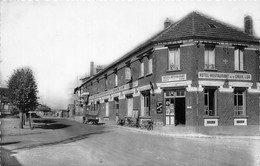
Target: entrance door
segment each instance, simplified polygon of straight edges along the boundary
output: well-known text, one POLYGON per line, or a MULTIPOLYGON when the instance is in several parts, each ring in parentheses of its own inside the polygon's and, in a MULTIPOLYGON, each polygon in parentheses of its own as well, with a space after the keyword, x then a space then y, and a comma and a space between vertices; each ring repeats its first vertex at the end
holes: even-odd
POLYGON ((174 102, 175 104, 174 99, 175 98, 167 98, 166 100, 165 98, 165 102, 166 118, 166 125, 174 125, 174 121, 175 119, 174 120, 175 115, 175 111, 174 111, 175 109, 174 102))
POLYGON ((185 116, 186 118, 185 111, 185 98, 175 98, 175 104, 176 102, 175 107, 175 125, 185 125, 186 120, 185 116))
POLYGON ((127 109, 127 113, 128 111, 127 116, 128 116, 132 117, 133 107, 133 98, 128 98, 127 101, 128 108, 127 109))
POLYGON ((118 98, 116 101, 115 99, 115 103, 116 117, 116 123, 119 119, 119 103, 118 98))
POLYGON ((186 109, 185 98, 185 91, 183 90, 168 90, 164 92, 165 110, 165 124, 168 125, 185 125, 186 117, 185 113, 186 109))

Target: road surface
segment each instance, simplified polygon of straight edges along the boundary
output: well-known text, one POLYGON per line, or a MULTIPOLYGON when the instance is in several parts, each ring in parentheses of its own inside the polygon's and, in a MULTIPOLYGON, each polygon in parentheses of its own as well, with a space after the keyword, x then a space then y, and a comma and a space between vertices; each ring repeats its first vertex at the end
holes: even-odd
MULTIPOLYGON (((134 165, 150 165, 159 166, 157 165, 187 166, 191 165, 196 166, 220 166, 224 165, 235 166, 256 166, 260 165, 260 140, 238 139, 194 138, 190 137, 180 137, 164 136, 140 132, 114 127, 108 127, 104 125, 92 126, 94 125, 84 125, 77 122, 66 120, 55 119, 56 123, 62 124, 67 127, 56 129, 51 132, 47 133, 55 141, 47 140, 50 142, 26 143, 20 142, 15 144, 5 145, 4 148, 12 153, 11 155, 20 165, 29 166, 62 166, 105 165, 134 165), (59 142, 57 138, 61 140, 59 142)), ((35 135, 31 135, 33 138, 35 135)))

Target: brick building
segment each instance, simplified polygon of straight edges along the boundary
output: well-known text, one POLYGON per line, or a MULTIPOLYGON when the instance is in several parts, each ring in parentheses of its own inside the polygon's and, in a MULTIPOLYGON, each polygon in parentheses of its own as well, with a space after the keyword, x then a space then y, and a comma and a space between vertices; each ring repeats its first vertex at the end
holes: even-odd
POLYGON ((173 24, 168 18, 165 22, 165 29, 105 68, 83 82, 79 88, 82 90, 85 104, 89 106, 91 110, 98 110, 100 113, 100 119, 115 122, 119 118, 123 118, 127 116, 134 116, 138 114, 141 120, 152 119, 156 125, 216 126, 239 125, 259 125, 260 99, 260 66, 259 39, 253 36, 252 21, 250 16, 245 17, 245 32, 224 23, 197 12, 193 12, 173 24))

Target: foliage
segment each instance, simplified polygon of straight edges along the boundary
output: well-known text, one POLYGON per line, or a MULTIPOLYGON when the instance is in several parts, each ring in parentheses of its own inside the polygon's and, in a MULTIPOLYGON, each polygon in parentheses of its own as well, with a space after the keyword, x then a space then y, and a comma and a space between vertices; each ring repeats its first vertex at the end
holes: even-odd
POLYGON ((36 109, 36 111, 49 112, 51 111, 51 108, 46 105, 42 104, 39 104, 36 109))
POLYGON ((9 95, 9 99, 12 104, 19 108, 22 112, 23 113, 28 113, 28 111, 32 111, 37 107, 38 103, 37 98, 38 100, 37 93, 38 93, 37 86, 32 70, 29 68, 23 68, 15 70, 13 74, 8 81, 9 95))
POLYGON ((19 108, 15 106, 12 105, 9 107, 11 114, 16 115, 14 114, 19 114, 19 108))

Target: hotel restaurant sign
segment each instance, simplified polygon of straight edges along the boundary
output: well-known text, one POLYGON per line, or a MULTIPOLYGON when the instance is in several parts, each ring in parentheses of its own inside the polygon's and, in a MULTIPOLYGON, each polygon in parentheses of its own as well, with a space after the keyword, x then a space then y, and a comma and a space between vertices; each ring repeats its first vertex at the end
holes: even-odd
POLYGON ((209 72, 198 72, 198 78, 207 79, 220 79, 235 80, 251 80, 251 74, 245 74, 229 73, 225 73, 209 72))
POLYGON ((136 82, 129 83, 119 87, 114 88, 110 90, 102 92, 98 94, 96 94, 92 96, 90 96, 90 99, 98 98, 104 96, 116 93, 122 91, 130 89, 138 86, 138 81, 134 81, 136 82))
POLYGON ((177 75, 172 75, 162 76, 162 82, 167 82, 178 81, 182 81, 186 80, 186 74, 179 74, 177 75))

